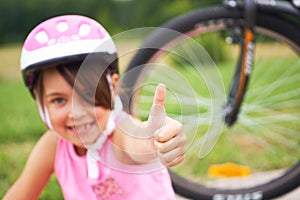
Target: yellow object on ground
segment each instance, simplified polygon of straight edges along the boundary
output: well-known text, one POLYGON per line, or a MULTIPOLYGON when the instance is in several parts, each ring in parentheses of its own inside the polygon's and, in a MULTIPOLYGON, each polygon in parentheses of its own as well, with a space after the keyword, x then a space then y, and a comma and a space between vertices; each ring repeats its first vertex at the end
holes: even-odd
POLYGON ((225 164, 221 164, 211 165, 209 168, 208 173, 210 176, 217 177, 236 177, 247 176, 251 174, 251 171, 249 167, 247 166, 240 165, 233 163, 223 163, 225 164))

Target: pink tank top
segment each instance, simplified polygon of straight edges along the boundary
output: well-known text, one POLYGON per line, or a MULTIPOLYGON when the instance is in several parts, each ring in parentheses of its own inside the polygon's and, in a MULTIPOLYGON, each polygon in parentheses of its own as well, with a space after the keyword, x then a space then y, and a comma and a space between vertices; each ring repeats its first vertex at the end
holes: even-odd
POLYGON ((65 200, 84 200, 82 199, 94 200, 151 200, 155 199, 160 200, 168 200, 175 199, 175 194, 172 187, 170 178, 167 169, 158 162, 156 163, 144 165, 127 165, 120 162, 116 159, 112 151, 110 140, 107 140, 100 151, 101 161, 97 162, 99 171, 99 178, 95 179, 88 179, 86 156, 78 156, 75 151, 73 144, 62 139, 58 139, 58 143, 55 164, 55 172, 62 189, 65 200))

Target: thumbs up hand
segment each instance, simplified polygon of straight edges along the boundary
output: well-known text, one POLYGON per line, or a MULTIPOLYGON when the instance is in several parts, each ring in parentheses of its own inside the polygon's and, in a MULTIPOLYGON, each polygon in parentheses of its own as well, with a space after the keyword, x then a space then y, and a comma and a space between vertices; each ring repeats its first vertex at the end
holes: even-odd
POLYGON ((128 164, 145 164, 159 159, 161 163, 167 167, 172 167, 183 161, 185 152, 186 141, 186 137, 183 131, 183 127, 181 123, 167 116, 165 112, 164 105, 166 97, 166 86, 160 83, 156 88, 152 107, 151 108, 148 120, 143 122, 126 114, 119 121, 117 125, 117 130, 113 136, 112 141, 114 145, 114 151, 119 161, 128 164))
POLYGON ((161 163, 167 167, 171 167, 176 165, 183 161, 185 152, 186 140, 186 136, 183 131, 183 127, 181 123, 171 118, 167 117, 165 111, 164 106, 166 95, 166 88, 164 84, 160 84, 156 87, 155 96, 154 94, 153 104, 150 113, 148 121, 150 128, 154 130, 154 147, 156 151, 161 163))

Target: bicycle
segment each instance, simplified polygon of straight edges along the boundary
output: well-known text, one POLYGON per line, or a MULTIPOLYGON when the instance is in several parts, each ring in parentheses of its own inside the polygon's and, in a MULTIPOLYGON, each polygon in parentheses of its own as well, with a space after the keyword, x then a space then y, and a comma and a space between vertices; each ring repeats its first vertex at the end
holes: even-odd
POLYGON ((184 163, 170 170, 173 185, 176 193, 188 198, 221 200, 226 199, 271 199, 282 195, 298 187, 300 183, 300 127, 299 123, 300 103, 300 89, 297 84, 300 80, 300 62, 299 58, 300 48, 300 20, 299 1, 247 0, 224 0, 223 4, 195 10, 172 19, 153 32, 142 45, 124 72, 133 74, 122 79, 122 87, 126 93, 121 95, 122 99, 130 98, 124 106, 129 111, 142 118, 146 118, 142 109, 148 110, 152 94, 147 86, 157 82, 165 82, 169 89, 166 110, 169 115, 182 121, 188 140, 188 146, 184 163))

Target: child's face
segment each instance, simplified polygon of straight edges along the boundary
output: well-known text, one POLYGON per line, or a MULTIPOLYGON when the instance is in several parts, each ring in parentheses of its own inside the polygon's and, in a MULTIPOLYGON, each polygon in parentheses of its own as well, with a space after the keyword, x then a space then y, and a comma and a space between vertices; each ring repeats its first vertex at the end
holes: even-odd
POLYGON ((85 147, 85 145, 92 144, 99 136, 105 128, 107 121, 109 116, 110 110, 99 106, 93 106, 85 102, 73 89, 65 80, 59 73, 55 68, 46 70, 43 74, 43 78, 44 94, 43 92, 44 105, 48 110, 50 117, 51 123, 53 128, 60 136, 69 141, 80 147, 85 147))

